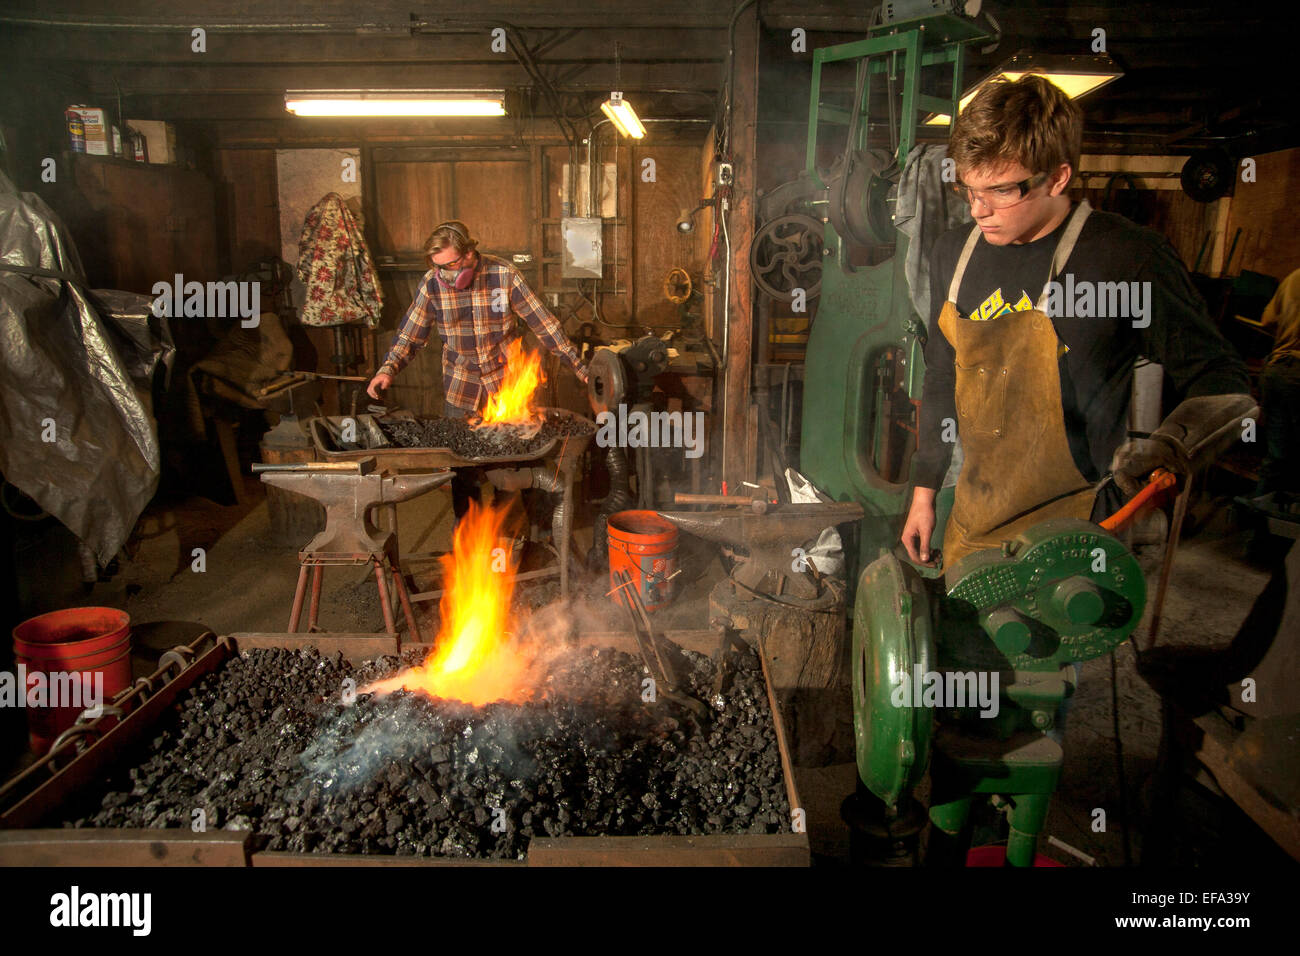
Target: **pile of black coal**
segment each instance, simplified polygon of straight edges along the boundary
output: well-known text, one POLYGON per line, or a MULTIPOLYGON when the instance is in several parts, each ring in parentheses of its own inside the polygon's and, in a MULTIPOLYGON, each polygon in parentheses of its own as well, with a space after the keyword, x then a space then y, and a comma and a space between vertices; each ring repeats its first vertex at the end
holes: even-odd
POLYGON ((563 414, 554 410, 546 410, 540 430, 525 438, 519 428, 510 425, 474 427, 465 419, 442 418, 411 421, 383 421, 378 424, 393 445, 410 448, 446 448, 464 459, 524 458, 541 453, 553 440, 570 435, 583 435, 595 432, 595 425, 580 416, 563 414))
MULTIPOLYGON (((532 836, 774 833, 789 830, 791 819, 771 715, 757 657, 742 657, 718 708, 705 723, 662 697, 649 701, 642 662, 617 650, 583 648, 555 660, 537 701, 476 707, 402 691, 383 696, 363 694, 344 704, 352 680, 357 688, 397 670, 401 662, 390 656, 355 667, 339 656, 323 657, 315 650, 247 650, 198 683, 178 701, 171 718, 97 790, 63 824, 72 827, 190 827, 201 818, 208 828, 256 830, 260 847, 273 850, 522 859, 532 836)), ((713 676, 713 663, 703 655, 686 652, 686 687, 705 699, 713 676)))

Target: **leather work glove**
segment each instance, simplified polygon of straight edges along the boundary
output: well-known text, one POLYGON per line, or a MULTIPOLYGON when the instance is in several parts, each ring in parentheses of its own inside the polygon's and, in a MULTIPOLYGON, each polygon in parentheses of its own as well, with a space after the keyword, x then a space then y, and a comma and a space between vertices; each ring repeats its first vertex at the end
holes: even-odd
POLYGON ((1190 463, 1185 453, 1172 443, 1156 437, 1129 439, 1115 451, 1110 467, 1115 482, 1127 499, 1136 494, 1146 482, 1151 472, 1156 468, 1163 468, 1182 478, 1190 472, 1190 463))
POLYGON ((1165 419, 1148 439, 1130 439, 1117 450, 1112 460, 1111 469, 1116 485, 1130 498, 1139 491, 1153 468, 1162 467, 1182 478, 1206 464, 1242 437, 1242 419, 1259 415, 1259 410, 1251 396, 1243 392, 1186 398, 1165 419))

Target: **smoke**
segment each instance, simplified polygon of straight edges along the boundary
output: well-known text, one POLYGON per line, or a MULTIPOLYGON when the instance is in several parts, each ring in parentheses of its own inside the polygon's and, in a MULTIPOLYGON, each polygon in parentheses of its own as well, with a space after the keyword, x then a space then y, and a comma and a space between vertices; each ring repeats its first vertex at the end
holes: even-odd
POLYGON ((346 707, 318 733, 317 737, 299 757, 307 775, 301 784, 317 783, 326 792, 344 792, 370 781, 388 761, 412 761, 421 753, 428 753, 440 740, 441 735, 435 725, 424 719, 411 696, 403 695, 395 698, 382 712, 369 701, 346 707))
POLYGON ((395 766, 411 766, 424 771, 450 762, 457 777, 464 777, 479 769, 493 769, 510 778, 526 778, 532 775, 535 763, 521 744, 529 739, 527 721, 521 721, 523 708, 503 703, 478 708, 453 701, 433 701, 419 693, 401 692, 381 697, 362 697, 329 720, 299 757, 305 773, 291 791, 293 798, 302 799, 316 787, 323 795, 347 793, 376 779, 395 766))
MULTIPOLYGON (((293 790, 299 799, 316 786, 325 794, 348 792, 375 779, 394 764, 451 763, 457 778, 491 768, 515 780, 528 780, 536 769, 530 745, 547 730, 546 702, 553 699, 597 703, 625 696, 628 706, 639 715, 639 685, 644 668, 621 674, 625 689, 590 683, 591 658, 609 651, 589 648, 578 654, 578 634, 611 630, 609 599, 601 587, 595 595, 555 601, 524 616, 511 646, 514 653, 526 659, 525 693, 517 703, 502 701, 482 706, 428 696, 424 691, 400 689, 402 677, 416 671, 413 667, 361 688, 355 704, 342 707, 325 724, 300 758, 305 774, 293 790)), ((610 728, 637 722, 621 708, 602 709, 608 723, 597 735, 607 734, 610 728)))

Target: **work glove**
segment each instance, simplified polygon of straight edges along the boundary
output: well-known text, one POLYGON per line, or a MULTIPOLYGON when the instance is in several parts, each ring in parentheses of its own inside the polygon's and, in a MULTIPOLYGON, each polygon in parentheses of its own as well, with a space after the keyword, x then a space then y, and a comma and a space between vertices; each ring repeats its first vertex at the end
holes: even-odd
POLYGON ((1118 448, 1113 457, 1110 468, 1115 483, 1127 498, 1131 498, 1145 485, 1151 472, 1157 468, 1163 468, 1182 478, 1190 472, 1190 463, 1185 452, 1173 443, 1154 436, 1150 438, 1130 439, 1118 448))
POLYGON ((1176 407, 1148 439, 1131 439, 1116 451, 1111 464, 1111 471, 1117 486, 1129 497, 1139 492, 1153 468, 1162 467, 1183 478, 1206 464, 1243 436, 1243 418, 1258 416, 1259 410, 1249 393, 1189 397, 1176 407))

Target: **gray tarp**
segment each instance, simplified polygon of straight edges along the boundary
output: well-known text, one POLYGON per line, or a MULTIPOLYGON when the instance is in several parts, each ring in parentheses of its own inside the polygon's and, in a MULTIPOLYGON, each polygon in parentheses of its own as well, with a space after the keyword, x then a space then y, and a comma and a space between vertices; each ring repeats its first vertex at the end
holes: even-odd
POLYGON ((126 541, 138 517, 157 487, 160 465, 156 425, 148 406, 153 371, 160 360, 169 365, 173 349, 165 324, 150 315, 148 296, 114 291, 93 292, 84 287, 84 272, 71 238, 56 216, 35 193, 21 193, 0 173, 0 309, 0 468, 5 478, 75 533, 106 566, 126 541), (29 270, 60 273, 56 278, 29 270))

